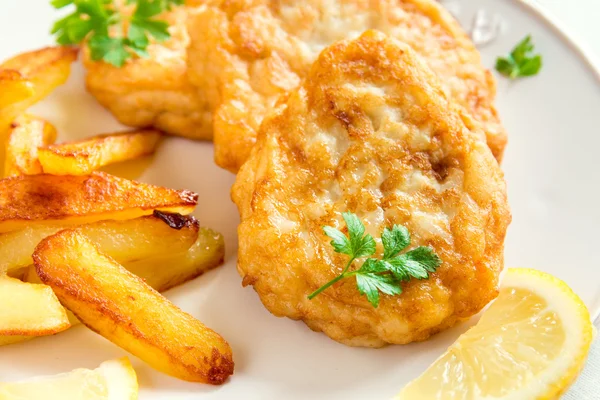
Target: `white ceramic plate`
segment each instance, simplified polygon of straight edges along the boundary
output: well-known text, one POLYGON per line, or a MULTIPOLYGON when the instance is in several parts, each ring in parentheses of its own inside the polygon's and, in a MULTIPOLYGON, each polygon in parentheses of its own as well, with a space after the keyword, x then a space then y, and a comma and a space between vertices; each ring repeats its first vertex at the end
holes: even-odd
MULTIPOLYGON (((599 186, 600 156, 600 86, 598 76, 580 53, 561 32, 534 10, 515 1, 481 0, 448 0, 468 27, 477 9, 483 9, 503 19, 501 36, 481 49, 485 64, 491 67, 496 56, 505 54, 527 34, 532 34, 536 47, 543 55, 545 64, 539 76, 512 83, 499 78, 498 105, 511 141, 504 162, 513 216, 506 244, 506 265, 540 268, 564 279, 583 299, 595 315, 599 306, 600 271, 595 240, 600 225, 599 186)), ((374 350, 349 348, 311 331, 302 323, 274 317, 264 309, 253 290, 242 288, 235 267, 237 212, 228 195, 234 177, 212 164, 212 145, 173 138, 165 142, 141 180, 177 188, 186 188, 200 192, 200 204, 195 214, 201 222, 222 232, 226 238, 228 249, 226 264, 221 268, 168 293, 170 299, 224 336, 234 348, 235 374, 225 385, 218 387, 182 382, 154 371, 132 356, 141 386, 141 399, 342 399, 389 398, 420 373, 465 329, 463 325, 423 343, 374 350)), ((77 327, 59 335, 0 348, 0 380, 10 380, 60 372, 79 367, 95 368, 102 361, 124 355, 120 349, 83 327, 77 327)), ((33 110, 55 124, 65 139, 112 131, 121 127, 84 90, 82 68, 76 66, 69 82, 33 110)), ((0 7, 0 59, 53 42, 46 32, 56 17, 45 0, 3 1, 0 7)))

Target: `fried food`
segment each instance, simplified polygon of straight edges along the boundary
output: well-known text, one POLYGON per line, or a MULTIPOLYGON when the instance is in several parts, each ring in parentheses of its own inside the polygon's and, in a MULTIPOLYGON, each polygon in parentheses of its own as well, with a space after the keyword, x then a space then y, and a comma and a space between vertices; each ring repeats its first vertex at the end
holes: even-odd
POLYGON ((39 336, 49 335, 63 331, 70 327, 66 312, 49 286, 38 284, 26 283, 16 279, 3 276, 0 279, 0 345, 20 341, 39 336))
MULTIPOLYGON (((11 97, 16 101, 0 109, 0 135, 5 132, 16 117, 24 112, 31 106, 47 96, 58 86, 63 84, 67 79, 70 73, 70 65, 77 57, 78 50, 75 48, 58 46, 60 47, 49 47, 38 50, 20 54, 0 64, 0 70, 14 70, 23 78, 32 84, 32 95, 25 95, 26 91, 18 90, 11 97)), ((4 91, 4 83, 0 78, 0 92, 4 91)))
MULTIPOLYGON (((106 220, 79 226, 78 230, 96 244, 102 252, 122 263, 158 258, 167 255, 177 255, 187 252, 198 240, 200 228, 197 220, 193 217, 174 214, 155 213, 156 215, 143 217, 127 220, 106 220), (177 219, 176 224, 165 222, 164 218, 177 219)), ((62 230, 69 225, 39 223, 30 225, 21 230, 0 235, 0 275, 31 265, 33 262, 31 257, 34 250, 41 240, 62 230)))
MULTIPOLYGON (((197 240, 187 251, 179 252, 181 242, 171 247, 170 252, 152 257, 136 259, 126 252, 127 242, 121 245, 122 249, 116 250, 110 246, 105 246, 96 240, 92 240, 98 246, 100 251, 113 258, 131 272, 142 279, 151 287, 159 292, 163 292, 183 284, 201 275, 205 272, 222 265, 224 258, 224 243, 223 236, 207 228, 201 228, 197 235, 197 240)), ((25 270, 23 278, 24 282, 37 283, 42 283, 33 264, 25 270)), ((67 309, 67 316, 72 327, 81 322, 67 309)), ((90 238, 90 230, 83 227, 77 229, 90 238)), ((0 345, 4 344, 3 339, 0 335, 0 345)), ((135 251, 133 244, 129 247, 135 251)), ((187 236, 186 231, 181 234, 187 236)), ((155 242, 159 237, 151 241, 155 242)))
POLYGON ((87 69, 86 85, 89 92, 123 124, 134 127, 143 127, 153 126, 167 133, 198 139, 212 139, 211 114, 208 110, 204 96, 199 95, 187 78, 186 48, 189 42, 185 21, 192 7, 176 7, 172 11, 156 17, 169 23, 171 38, 164 42, 150 44, 147 49, 149 56, 145 58, 136 58, 129 61, 122 67, 118 68, 103 62, 91 61, 88 51, 84 55, 84 65, 87 69))
POLYGON ((207 228, 200 228, 196 242, 186 251, 178 253, 173 251, 169 254, 133 261, 125 261, 121 264, 129 271, 143 279, 147 284, 159 292, 163 292, 192 280, 209 270, 220 266, 223 262, 225 249, 223 235, 207 228))
POLYGON ((33 256, 37 272, 43 282, 51 286, 62 303, 69 309, 86 325, 109 340, 142 359, 156 369, 181 379, 221 385, 233 371, 234 366, 230 347, 223 338, 190 315, 182 311, 137 277, 108 257, 100 253, 90 240, 76 231, 65 230, 41 242, 33 256))
POLYGON ((80 368, 72 371, 51 376, 36 377, 18 382, 12 382, 0 383, 0 398, 4 400, 138 400, 138 385, 136 373, 127 357, 103 362, 99 367, 93 370, 80 368))
POLYGON ((24 114, 17 117, 13 122, 9 131, 6 148, 6 155, 4 167, 4 176, 7 177, 19 175, 30 175, 43 173, 42 167, 38 159, 38 147, 52 144, 56 140, 57 134, 56 128, 51 124, 43 119, 29 114, 24 114))
MULTIPOLYGON (((223 236, 207 228, 200 228, 197 220, 191 216, 167 215, 160 213, 160 217, 150 216, 124 221, 103 221, 78 227, 79 232, 86 235, 102 252, 124 266, 128 270, 142 279, 155 290, 162 292, 183 284, 222 264, 224 257, 224 241, 223 236), (164 221, 167 217, 171 220, 170 224, 164 221)), ((32 229, 0 235, 0 274, 2 270, 15 271, 21 265, 31 265, 24 269, 22 280, 31 283, 42 283, 38 276, 31 256, 36 245, 43 239, 60 231, 63 227, 41 225, 32 229)), ((0 336, 0 345, 14 343, 33 338, 33 336, 25 336, 20 339, 6 336, 0 336)), ((78 325, 80 322, 70 311, 66 310, 70 326, 78 325)))
POLYGON ((131 219, 151 214, 156 210, 174 213, 191 214, 197 203, 198 194, 189 191, 176 190, 128 180, 100 172, 95 172, 86 176, 60 176, 43 174, 39 175, 19 176, 0 180, 0 233, 21 229, 39 223, 81 224, 110 219, 131 219))
POLYGON ((279 104, 273 114, 264 121, 252 154, 237 176, 231 195, 240 212, 238 267, 244 285, 252 285, 264 304, 274 315, 303 320, 309 327, 347 345, 377 347, 390 343, 401 344, 422 340, 478 312, 498 294, 498 279, 503 266, 503 242, 510 217, 502 172, 489 149, 479 138, 478 125, 446 96, 436 76, 407 45, 374 31, 368 31, 356 40, 338 42, 322 52, 304 83, 279 104), (383 295, 377 309, 358 293, 354 279, 342 280, 310 301, 307 296, 340 273, 347 261, 344 255, 336 253, 321 228, 325 225, 341 228, 343 211, 355 212, 365 223, 368 234, 378 238, 385 227, 397 224, 406 226, 412 237, 411 246, 430 245, 442 260, 441 267, 426 280, 412 280, 403 285, 403 293, 396 296, 383 295))
POLYGON ((190 80, 208 100, 214 113, 215 159, 217 164, 235 173, 247 158, 256 139, 256 133, 265 115, 270 111, 281 94, 298 86, 323 48, 339 40, 355 37, 367 29, 377 29, 410 45, 440 77, 444 90, 483 124, 489 146, 497 158, 501 159, 507 136, 500 123, 493 103, 495 95, 495 82, 490 72, 484 68, 478 52, 468 37, 451 15, 433 0, 313 0, 300 2, 289 0, 223 0, 213 2, 190 17, 188 24, 191 41, 188 56, 190 80))
POLYGON ((26 99, 34 94, 33 84, 21 74, 17 71, 14 70, 0 69, 0 108, 3 108, 26 99))
MULTIPOLYGON (((110 248, 103 248, 101 244, 93 240, 101 252, 113 258, 131 272, 142 279, 150 286, 159 292, 163 292, 183 284, 198 277, 204 273, 221 265, 224 259, 224 241, 222 235, 207 228, 200 228, 196 242, 187 251, 179 252, 174 247, 170 254, 164 254, 141 259, 133 259, 129 256, 119 258, 118 252, 113 252, 114 256, 110 253, 110 248)), ((41 283, 33 265, 24 272, 23 280, 32 283, 41 283)), ((80 233, 86 233, 85 229, 80 229, 80 233)))
POLYGON ((101 135, 79 141, 47 146, 39 149, 38 153, 39 161, 45 173, 57 175, 86 175, 103 167, 110 164, 134 159, 154 153, 158 145, 161 135, 159 131, 153 130, 141 130, 137 131, 101 135))

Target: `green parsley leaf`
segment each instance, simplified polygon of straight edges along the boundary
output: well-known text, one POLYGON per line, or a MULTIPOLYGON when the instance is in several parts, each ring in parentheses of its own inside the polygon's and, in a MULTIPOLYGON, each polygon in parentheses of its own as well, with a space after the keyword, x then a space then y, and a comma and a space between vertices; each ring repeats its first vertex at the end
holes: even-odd
POLYGON ((133 3, 137 3, 137 7, 134 13, 134 17, 140 18, 141 19, 145 19, 153 17, 161 13, 165 8, 165 1, 155 0, 138 0, 133 3))
POLYGON ((330 243, 334 248, 336 252, 353 256, 353 251, 352 246, 348 238, 340 231, 332 227, 328 226, 324 226, 323 229, 325 234, 333 240, 330 243))
POLYGON ((307 297, 311 299, 342 279, 355 276, 359 293, 366 296, 368 301, 376 308, 380 302, 380 292, 389 295, 399 295, 402 291, 401 282, 414 278, 419 279, 426 279, 441 265, 441 261, 432 248, 420 246, 403 254, 399 254, 410 245, 410 234, 405 227, 398 225, 393 225, 391 229, 384 228, 382 235, 382 241, 384 252, 382 259, 367 258, 359 269, 352 271, 350 269, 356 259, 361 257, 373 255, 376 249, 375 241, 369 234, 365 235, 365 227, 356 215, 351 213, 344 213, 343 217, 348 229, 348 237, 339 230, 328 226, 323 227, 325 234, 333 239, 330 243, 336 252, 348 255, 350 259, 340 274, 319 288, 307 297))
POLYGON ((397 225, 393 225, 392 229, 384 228, 382 235, 382 241, 384 248, 384 254, 383 258, 388 259, 394 257, 403 250, 410 244, 410 235, 407 228, 403 226, 397 225))
POLYGON ((376 309, 379 305, 379 292, 391 295, 392 296, 402 293, 402 289, 392 274, 381 274, 381 266, 374 259, 369 259, 363 264, 362 268, 352 274, 356 276, 356 285, 360 294, 367 297, 367 299, 376 309))
POLYGON ((511 52, 508 57, 499 57, 497 58, 495 67, 497 71, 511 79, 515 79, 519 77, 524 77, 536 75, 540 70, 542 66, 542 58, 540 54, 535 55, 533 54, 534 46, 529 35, 519 42, 511 52))
POLYGON ((125 46, 126 39, 120 38, 112 38, 108 36, 99 35, 95 35, 90 38, 88 45, 90 49, 91 59, 97 61, 102 60, 115 66, 120 67, 124 64, 127 59, 131 58, 131 54, 127 50, 125 46))
POLYGON ((56 9, 60 9, 67 6, 72 4, 74 0, 53 0, 49 3, 56 9))
POLYGON ((351 213, 344 213, 343 217, 348 228, 348 237, 338 229, 328 226, 323 227, 324 233, 332 239, 331 244, 336 252, 349 255, 352 259, 372 255, 376 249, 376 244, 372 236, 368 234, 364 236, 365 228, 363 224, 357 216, 351 213))
POLYGON ((168 29, 169 26, 166 22, 157 20, 142 20, 135 18, 131 22, 129 30, 133 27, 151 36, 158 41, 163 41, 167 40, 170 36, 168 29))
POLYGON ((527 60, 522 63, 519 70, 520 76, 533 76, 538 73, 542 66, 542 59, 540 55, 537 55, 527 60))
POLYGON ((392 267, 391 269, 394 275, 398 280, 407 281, 412 278, 421 279, 425 279, 429 278, 429 273, 434 271, 441 265, 441 261, 438 256, 434 253, 433 249, 429 247, 423 247, 421 246, 397 257, 388 261, 392 267))
POLYGON ((346 212, 342 215, 348 228, 349 237, 352 251, 351 255, 355 258, 357 258, 374 254, 376 249, 376 244, 372 236, 368 234, 364 236, 365 227, 358 217, 352 213, 346 212))
POLYGON ((175 6, 184 4, 184 0, 127 0, 126 4, 136 4, 135 10, 132 15, 128 16, 122 13, 116 0, 51 0, 51 5, 58 10, 73 5, 74 11, 70 14, 55 22, 51 30, 58 44, 65 45, 78 44, 86 40, 93 60, 107 62, 120 68, 126 61, 134 56, 143 57, 149 57, 147 50, 151 38, 158 42, 164 41, 170 38, 167 22, 157 19, 158 15, 168 10, 175 6))

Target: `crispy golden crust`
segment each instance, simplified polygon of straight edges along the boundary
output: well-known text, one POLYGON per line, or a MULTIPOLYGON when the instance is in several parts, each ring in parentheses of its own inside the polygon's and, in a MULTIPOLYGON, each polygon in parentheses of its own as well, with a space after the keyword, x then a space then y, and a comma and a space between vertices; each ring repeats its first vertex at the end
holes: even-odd
POLYGON ((490 73, 482 66, 479 53, 451 15, 432 0, 312 0, 300 2, 289 0, 220 0, 189 18, 188 29, 191 39, 188 58, 190 80, 206 98, 214 112, 215 158, 218 165, 236 172, 248 156, 263 118, 272 107, 280 94, 297 86, 323 48, 338 40, 355 37, 367 29, 378 29, 408 44, 427 61, 430 67, 440 76, 445 90, 484 125, 488 143, 499 160, 506 142, 506 134, 499 121, 493 102, 495 95, 495 82, 490 73))
POLYGON ((49 122, 41 118, 28 114, 22 114, 15 119, 11 125, 6 143, 4 173, 5 177, 20 175, 29 175, 42 173, 42 167, 38 159, 38 148, 51 144, 56 140, 57 134, 56 128, 49 122))
POLYGON ((51 335, 68 329, 70 325, 65 311, 51 288, 45 285, 26 283, 19 280, 3 276, 0 280, 0 344, 11 344, 21 340, 17 338, 10 340, 9 336, 22 337, 33 337, 51 335))
POLYGON ((198 194, 188 191, 180 191, 128 180, 100 172, 95 172, 89 175, 79 176, 58 176, 45 174, 13 177, 0 180, 0 233, 22 228, 33 222, 54 222, 81 224, 106 219, 129 219, 151 214, 156 210, 189 214, 197 203, 198 194))
MULTIPOLYGON (((97 245, 102 252, 113 258, 121 264, 134 263, 141 260, 150 260, 161 257, 167 258, 186 253, 197 241, 200 230, 199 222, 193 216, 176 214, 167 214, 155 211, 154 215, 125 220, 104 220, 89 224, 79 225, 77 229, 97 245), (182 222, 179 228, 174 228, 163 220, 164 215, 173 216, 182 222)), ((0 235, 0 276, 4 274, 15 274, 22 268, 32 264, 31 255, 39 242, 45 238, 55 234, 69 226, 54 222, 30 224, 24 229, 0 235)), ((166 275, 175 268, 165 268, 166 262, 162 265, 166 275)), ((138 270, 144 271, 143 267, 138 270)))
POLYGON ((50 286, 64 305, 75 314, 80 321, 99 334, 145 361, 154 368, 183 380, 216 384, 222 384, 235 370, 230 346, 219 334, 208 328, 192 316, 184 312, 137 277, 98 250, 91 241, 76 231, 65 230, 45 239, 38 245, 33 255, 36 271, 42 282, 50 286))
POLYGON ((33 83, 16 70, 4 69, 0 66, 0 107, 3 108, 26 99, 34 94, 33 83))
POLYGON ((58 86, 63 84, 69 76, 71 63, 77 58, 78 52, 77 48, 57 46, 59 47, 48 47, 20 54, 0 64, 0 70, 15 70, 22 78, 21 84, 14 86, 18 82, 15 73, 4 72, 0 74, 0 103, 4 105, 0 109, 0 136, 7 129, 17 116, 23 113, 31 106, 46 97, 58 86))
POLYGON ((82 140, 46 146, 35 150, 39 159, 38 163, 45 173, 57 175, 85 175, 97 170, 106 165, 131 160, 152 154, 156 151, 162 134, 158 131, 151 129, 129 131, 100 135, 82 140))
POLYGON ((204 99, 189 83, 187 77, 186 50, 189 40, 186 30, 185 22, 188 12, 193 8, 179 7, 159 17, 169 22, 170 26, 171 39, 162 43, 153 43, 148 48, 149 58, 133 58, 122 67, 118 68, 103 62, 95 62, 90 59, 89 51, 85 51, 84 64, 87 69, 86 83, 88 91, 122 123, 134 127, 146 127, 153 126, 167 133, 198 139, 212 139, 211 117, 204 99))
POLYGON ((262 125, 257 144, 239 173, 231 194, 240 211, 238 266, 244 285, 252 284, 267 308, 276 315, 304 320, 312 329, 322 331, 335 340, 354 346, 378 346, 422 340, 479 311, 497 295, 498 276, 503 266, 503 241, 510 218, 502 172, 468 116, 446 97, 436 77, 407 46, 370 30, 357 40, 338 43, 323 51, 303 84, 289 95, 262 125), (364 221, 370 234, 378 238, 385 226, 404 224, 412 234, 412 246, 431 245, 444 262, 440 268, 429 280, 408 282, 400 296, 384 296, 376 310, 357 292, 355 280, 346 279, 309 301, 306 296, 339 274, 348 258, 334 252, 322 230, 324 224, 341 228, 343 211, 355 212, 364 221))
POLYGON ((59 65, 61 66, 66 63, 70 64, 77 59, 78 52, 78 48, 65 46, 57 46, 55 47, 47 47, 17 55, 5 61, 1 64, 1 68, 15 70, 26 77, 34 79, 59 65))

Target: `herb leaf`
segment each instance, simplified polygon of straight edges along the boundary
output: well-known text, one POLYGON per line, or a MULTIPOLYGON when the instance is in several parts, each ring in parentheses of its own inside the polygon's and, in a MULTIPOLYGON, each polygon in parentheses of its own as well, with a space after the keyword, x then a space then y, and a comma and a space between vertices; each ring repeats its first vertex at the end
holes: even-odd
POLYGON ((136 4, 135 10, 132 15, 128 16, 121 12, 116 0, 51 0, 51 5, 58 10, 68 6, 74 6, 73 12, 65 17, 55 22, 51 30, 58 44, 65 45, 78 44, 87 39, 87 43, 93 60, 106 62, 115 66, 120 67, 129 59, 135 56, 142 57, 148 57, 147 47, 150 43, 150 37, 159 42, 169 39, 168 23, 157 18, 158 15, 174 6, 184 4, 184 0, 127 0, 127 4, 136 4), (127 26, 126 32, 123 26, 127 26))
POLYGON ((366 296, 368 300, 376 309, 380 302, 380 292, 389 295, 399 295, 402 291, 400 282, 409 280, 412 278, 425 279, 441 265, 441 261, 431 247, 418 247, 403 254, 399 254, 410 245, 410 235, 407 229, 400 225, 393 225, 391 229, 384 228, 381 239, 385 250, 382 259, 367 258, 358 270, 351 271, 350 268, 357 258, 374 255, 376 248, 376 243, 372 236, 365 233, 365 226, 355 214, 347 212, 342 214, 348 229, 348 237, 339 230, 328 226, 323 227, 324 233, 332 239, 330 243, 336 252, 348 255, 350 259, 340 274, 319 288, 307 297, 311 299, 342 279, 355 276, 359 293, 366 296))
POLYGON ((50 3, 54 8, 59 9, 69 5, 73 3, 74 0, 52 0, 50 3))
POLYGON ((120 67, 124 64, 127 59, 131 58, 131 53, 126 50, 125 43, 126 39, 120 38, 112 38, 108 36, 98 35, 93 35, 90 39, 88 45, 90 49, 92 60, 99 61, 97 60, 102 60, 115 66, 120 67))
POLYGON ((397 225, 393 225, 392 229, 384 228, 382 235, 382 241, 384 248, 384 254, 382 258, 387 259, 394 257, 403 250, 410 244, 410 235, 407 228, 403 226, 397 225))
POLYGON ((540 70, 542 66, 542 57, 538 54, 533 55, 534 46, 531 40, 531 36, 527 35, 521 42, 516 45, 507 57, 499 57, 497 58, 495 67, 497 71, 511 79, 515 79, 519 77, 524 77, 536 75, 540 70))
POLYGON ((366 296, 368 301, 376 308, 378 307, 380 300, 379 292, 381 292, 390 295, 396 295, 401 293, 402 289, 392 275, 386 274, 380 274, 376 272, 369 272, 363 271, 364 265, 363 268, 355 272, 357 282, 357 286, 359 293, 366 296))
POLYGON ((388 261, 392 267, 391 269, 396 279, 403 281, 407 281, 412 278, 421 279, 425 279, 429 278, 429 273, 434 272, 441 265, 441 261, 431 248, 422 246, 412 250, 393 259, 388 261))
POLYGON ((352 213, 346 212, 342 214, 348 228, 350 243, 352 250, 352 257, 357 258, 374 254, 376 249, 376 244, 372 236, 368 234, 364 235, 365 231, 365 227, 358 217, 352 213))
POLYGON ((328 226, 324 226, 323 229, 325 234, 331 238, 332 238, 331 244, 336 252, 353 256, 353 251, 352 246, 349 239, 340 231, 332 227, 328 226))

